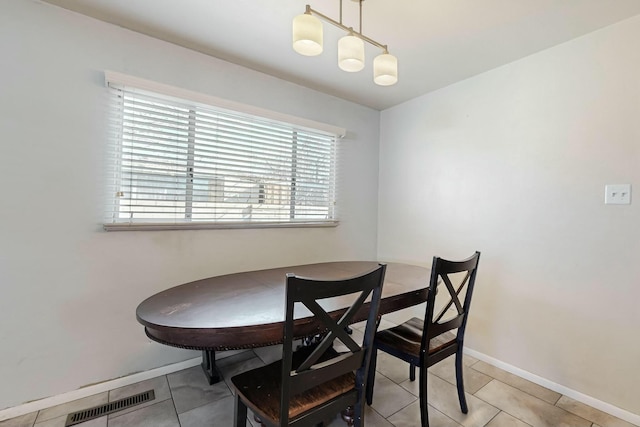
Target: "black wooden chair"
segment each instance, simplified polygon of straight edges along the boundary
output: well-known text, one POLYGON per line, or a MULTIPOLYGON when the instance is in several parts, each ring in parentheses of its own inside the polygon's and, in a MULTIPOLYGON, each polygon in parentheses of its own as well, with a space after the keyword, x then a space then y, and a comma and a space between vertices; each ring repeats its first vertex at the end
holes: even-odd
POLYGON ((456 355, 455 362, 457 389, 461 410, 464 414, 468 412, 464 390, 462 364, 464 336, 472 294, 474 287, 480 252, 476 252, 473 256, 463 261, 449 261, 437 257, 433 258, 426 308, 424 319, 413 318, 396 327, 377 332, 375 336, 373 353, 369 368, 369 375, 366 398, 368 405, 372 403, 377 354, 377 349, 410 363, 410 380, 414 382, 416 365, 420 369, 419 395, 420 399, 421 427, 428 427, 427 380, 427 368, 454 354, 456 355), (437 304, 439 309, 438 314, 433 315, 437 304))
POLYGON ((279 426, 316 426, 349 408, 353 415, 346 419, 349 425, 364 426, 364 405, 368 368, 380 304, 380 300, 386 265, 380 265, 369 273, 349 279, 332 281, 316 280, 287 275, 286 306, 286 316, 283 339, 283 360, 234 376, 231 380, 235 390, 235 426, 246 426, 247 407, 251 409, 264 425, 272 427, 279 426), (294 323, 294 305, 297 311, 306 307, 314 316, 311 320, 316 323, 318 332, 325 334, 318 344, 293 351, 293 341, 298 338, 294 323), (349 298, 356 300, 349 308, 332 317, 318 302, 327 298, 349 298), (354 320, 367 319, 362 345, 357 344, 344 329, 354 320), (349 349, 346 353, 338 354, 332 347, 334 339, 338 339, 349 349))

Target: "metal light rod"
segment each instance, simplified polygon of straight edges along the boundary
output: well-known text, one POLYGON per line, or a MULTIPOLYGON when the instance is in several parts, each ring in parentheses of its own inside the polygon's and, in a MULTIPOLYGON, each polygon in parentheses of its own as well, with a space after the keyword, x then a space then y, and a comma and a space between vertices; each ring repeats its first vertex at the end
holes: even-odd
POLYGON ((314 15, 339 28, 350 33, 368 43, 382 49, 384 53, 388 53, 387 45, 384 45, 364 35, 360 32, 354 31, 352 27, 347 27, 340 22, 336 21, 321 13, 313 9, 312 9, 310 5, 306 5, 306 9, 305 14, 314 15))

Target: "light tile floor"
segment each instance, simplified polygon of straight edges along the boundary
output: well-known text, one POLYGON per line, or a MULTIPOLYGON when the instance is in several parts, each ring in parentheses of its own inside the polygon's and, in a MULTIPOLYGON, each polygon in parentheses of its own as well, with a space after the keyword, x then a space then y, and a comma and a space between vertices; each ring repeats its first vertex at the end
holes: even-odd
MULTIPOLYGON (((466 355, 464 372, 469 413, 465 415, 460 412, 455 385, 453 358, 449 358, 430 369, 428 387, 430 425, 436 427, 632 427, 633 425, 466 355)), ((0 427, 63 427, 68 413, 116 400, 151 389, 155 390, 155 400, 132 408, 80 424, 77 427, 201 427, 205 426, 232 427, 234 402, 230 386, 230 378, 237 373, 268 363, 278 358, 282 348, 275 346, 235 354, 217 361, 224 380, 210 387, 199 366, 159 377, 1 422, 0 427)), ((366 410, 365 422, 368 427, 420 427, 417 381, 409 381, 407 365, 385 354, 379 353, 373 405, 366 410)), ((345 423, 337 416, 328 427, 345 427, 345 423)), ((257 427, 250 413, 247 426, 257 427)))

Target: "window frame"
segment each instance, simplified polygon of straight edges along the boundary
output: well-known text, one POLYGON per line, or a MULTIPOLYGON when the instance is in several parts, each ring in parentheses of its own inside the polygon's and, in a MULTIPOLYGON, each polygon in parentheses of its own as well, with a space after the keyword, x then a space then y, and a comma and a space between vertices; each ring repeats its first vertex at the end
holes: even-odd
MULTIPOLYGON (((184 195, 184 218, 135 220, 115 217, 122 214, 119 197, 123 192, 119 190, 124 170, 123 162, 124 156, 123 151, 125 135, 123 128, 125 114, 117 109, 118 103, 112 99, 108 110, 113 114, 111 132, 109 144, 114 154, 107 157, 107 183, 106 206, 103 228, 108 231, 139 230, 172 230, 234 228, 280 228, 303 227, 336 227, 339 223, 335 202, 338 170, 337 147, 338 140, 346 134, 345 129, 219 98, 111 71, 105 71, 105 82, 111 97, 122 97, 122 93, 140 91, 163 99, 167 98, 167 103, 178 102, 189 107, 189 129, 187 133, 187 160, 185 172, 184 195), (333 215, 326 219, 297 219, 281 220, 276 218, 277 212, 271 220, 237 220, 229 221, 217 219, 203 220, 195 220, 192 216, 194 201, 194 188, 198 185, 193 182, 195 165, 194 152, 197 137, 192 133, 191 122, 200 107, 220 112, 229 112, 286 126, 286 132, 291 131, 292 135, 291 145, 292 149, 291 174, 295 178, 296 160, 295 153, 298 136, 306 132, 329 135, 333 138, 332 150, 334 156, 329 169, 332 174, 329 192, 334 200, 325 205, 333 215)), ((264 202, 266 187, 257 182, 257 205, 264 202)), ((292 177, 289 201, 295 200, 296 180, 292 177)), ((288 205, 293 213, 297 206, 295 202, 288 205)), ((136 200, 130 196, 128 200, 136 200)))

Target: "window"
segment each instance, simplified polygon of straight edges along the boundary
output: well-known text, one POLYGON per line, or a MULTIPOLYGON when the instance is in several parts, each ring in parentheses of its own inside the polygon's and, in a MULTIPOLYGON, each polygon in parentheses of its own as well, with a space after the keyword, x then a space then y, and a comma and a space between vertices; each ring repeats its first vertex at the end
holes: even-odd
MULTIPOLYGON (((183 98, 114 81, 107 77, 113 98, 112 107, 114 114, 109 173, 109 200, 104 229, 242 227, 263 226, 336 225, 335 208, 336 140, 339 132, 316 129, 285 121, 215 106, 193 99, 198 97, 183 98)), ((190 95, 186 90, 180 93, 190 95)))

